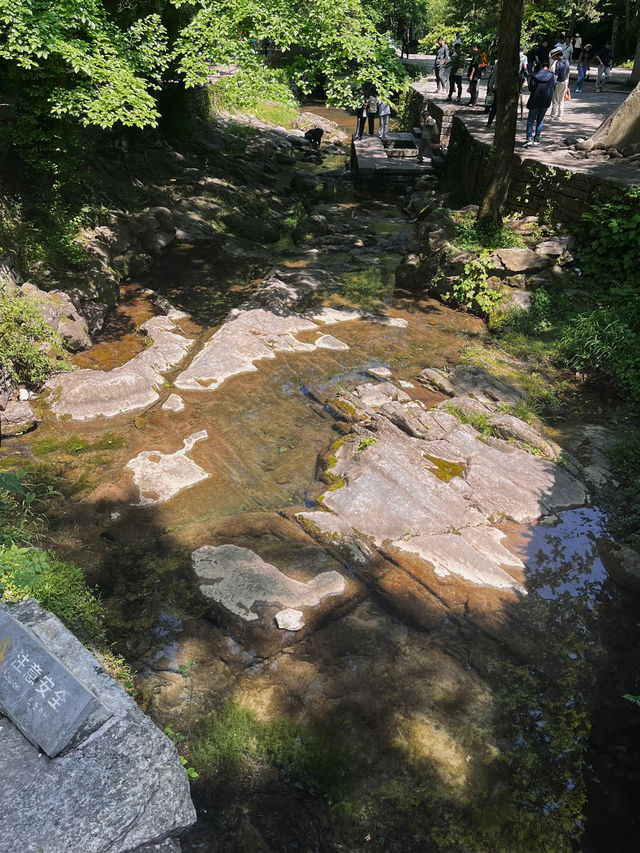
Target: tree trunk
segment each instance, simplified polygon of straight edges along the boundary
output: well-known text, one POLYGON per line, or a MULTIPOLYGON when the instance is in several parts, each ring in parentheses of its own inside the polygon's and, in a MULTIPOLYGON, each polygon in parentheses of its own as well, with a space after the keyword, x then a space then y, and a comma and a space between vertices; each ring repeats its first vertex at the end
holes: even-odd
POLYGON ((501 223, 502 218, 502 210, 508 194, 517 126, 517 114, 519 98, 519 48, 524 4, 523 0, 503 0, 499 28, 500 37, 498 46, 497 105, 495 138, 487 188, 478 215, 478 223, 484 225, 501 223))
POLYGON ((633 67, 632 72, 630 78, 630 82, 636 84, 640 82, 640 28, 639 28, 633 67))
POLYGON ((580 146, 586 149, 616 147, 625 157, 629 153, 636 153, 635 146, 640 145, 640 84, 638 84, 628 96, 601 124, 592 135, 580 146))

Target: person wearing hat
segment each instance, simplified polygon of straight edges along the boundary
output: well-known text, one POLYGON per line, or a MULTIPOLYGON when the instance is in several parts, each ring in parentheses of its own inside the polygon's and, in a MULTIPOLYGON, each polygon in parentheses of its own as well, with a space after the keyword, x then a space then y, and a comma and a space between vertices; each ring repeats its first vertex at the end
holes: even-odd
POLYGON ((559 120, 563 119, 565 96, 569 82, 570 66, 569 60, 564 55, 563 50, 558 48, 552 52, 551 56, 554 61, 554 66, 552 70, 556 78, 556 84, 551 105, 551 112, 550 119, 555 119, 559 120))

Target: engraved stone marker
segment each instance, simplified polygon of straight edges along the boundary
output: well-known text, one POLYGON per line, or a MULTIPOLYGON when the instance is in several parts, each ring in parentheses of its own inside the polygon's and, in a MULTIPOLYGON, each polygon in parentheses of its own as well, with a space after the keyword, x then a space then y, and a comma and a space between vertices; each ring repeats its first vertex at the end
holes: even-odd
POLYGON ((19 623, 5 611, 0 610, 0 709, 29 740, 51 757, 58 755, 93 712, 103 707, 98 699, 77 680, 70 670, 63 665, 29 629, 19 623))

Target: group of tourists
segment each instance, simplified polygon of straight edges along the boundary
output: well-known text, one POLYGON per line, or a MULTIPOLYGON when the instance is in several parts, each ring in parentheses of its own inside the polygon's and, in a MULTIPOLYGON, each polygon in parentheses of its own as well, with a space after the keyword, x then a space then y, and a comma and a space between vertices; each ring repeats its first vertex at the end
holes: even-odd
POLYGON ((368 97, 365 93, 364 89, 360 89, 358 105, 356 110, 357 124, 355 138, 359 140, 363 138, 365 127, 368 123, 368 132, 371 137, 375 132, 375 119, 379 118, 379 130, 378 135, 383 139, 387 137, 391 108, 389 102, 379 98, 376 87, 372 85, 368 97))
MULTIPOLYGON (((610 76, 613 63, 611 42, 607 42, 598 53, 593 53, 591 44, 582 45, 582 40, 578 33, 574 38, 565 33, 552 47, 546 38, 539 45, 531 47, 527 52, 520 46, 519 83, 521 96, 525 86, 530 88, 536 74, 546 67, 555 73, 558 83, 565 84, 559 88, 567 100, 571 98, 568 89, 569 73, 573 59, 577 58, 578 77, 575 92, 580 94, 583 82, 588 76, 591 67, 597 65, 596 92, 602 91, 610 76)), ((469 54, 465 57, 459 35, 456 35, 451 51, 442 37, 438 37, 434 65, 436 93, 449 91, 446 100, 462 103, 462 82, 466 67, 467 90, 470 97, 468 106, 476 106, 478 98, 478 83, 485 73, 489 74, 487 89, 487 107, 495 116, 495 107, 491 110, 497 89, 497 37, 485 52, 477 45, 473 45, 469 54)), ((554 117, 562 118, 563 110, 561 103, 556 105, 554 117)), ((521 97, 521 118, 523 101, 521 97)))
MULTIPOLYGON (((565 102, 571 99, 569 84, 572 61, 576 60, 577 78, 574 93, 580 93, 592 67, 598 67, 594 92, 601 92, 610 77, 613 60, 611 41, 607 41, 602 49, 594 54, 591 44, 583 44, 578 32, 573 38, 567 33, 561 36, 552 47, 546 38, 527 51, 520 45, 519 66, 520 118, 523 118, 525 88, 529 91, 525 147, 539 144, 547 111, 551 108, 550 119, 559 121, 563 119, 565 102)), ((491 126, 496 115, 498 68, 498 37, 494 39, 485 51, 475 44, 467 54, 463 51, 460 35, 456 34, 451 50, 442 37, 438 37, 434 65, 434 71, 437 93, 447 93, 447 102, 462 103, 463 74, 467 79, 468 107, 477 105, 479 83, 485 72, 489 72, 485 107, 489 114, 487 124, 491 126)), ((370 137, 375 134, 375 119, 379 119, 378 136, 387 138, 391 108, 388 102, 379 98, 374 86, 368 94, 361 90, 357 111, 356 139, 362 139, 367 125, 370 137)), ((409 26, 405 26, 402 33, 402 58, 408 51, 411 34, 409 26)))
POLYGON ((465 58, 460 37, 456 35, 451 52, 442 37, 438 37, 434 66, 437 92, 446 92, 448 87, 448 101, 453 101, 454 92, 457 94, 456 103, 462 103, 462 77, 466 67, 466 75, 470 97, 469 106, 475 106, 478 98, 478 85, 487 62, 486 55, 481 53, 477 44, 472 47, 470 58, 465 58))
MULTIPOLYGON (((546 55, 547 42, 542 43, 542 50, 527 53, 527 70, 530 95, 527 105, 529 111, 527 125, 525 147, 539 144, 546 114, 551 106, 551 120, 563 120, 565 101, 571 99, 569 84, 571 62, 577 42, 568 36, 564 40, 559 42, 546 55)), ((594 57, 598 67, 595 88, 595 92, 600 92, 609 78, 613 64, 613 58, 611 42, 607 41, 604 46, 594 57)), ((590 70, 592 59, 592 48, 589 43, 583 47, 580 39, 577 63, 578 75, 575 90, 577 94, 582 93, 583 83, 590 70)))

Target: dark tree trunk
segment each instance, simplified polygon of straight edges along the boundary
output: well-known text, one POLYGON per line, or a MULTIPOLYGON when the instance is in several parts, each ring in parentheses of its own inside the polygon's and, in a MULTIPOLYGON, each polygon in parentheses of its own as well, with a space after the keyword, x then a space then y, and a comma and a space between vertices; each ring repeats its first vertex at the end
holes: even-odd
POLYGON ((488 184, 478 215, 478 223, 484 225, 501 222, 503 208, 508 193, 515 142, 519 96, 518 72, 519 68, 519 48, 524 4, 523 0, 503 0, 499 28, 497 89, 496 93, 497 103, 496 126, 493 157, 491 161, 488 184))

